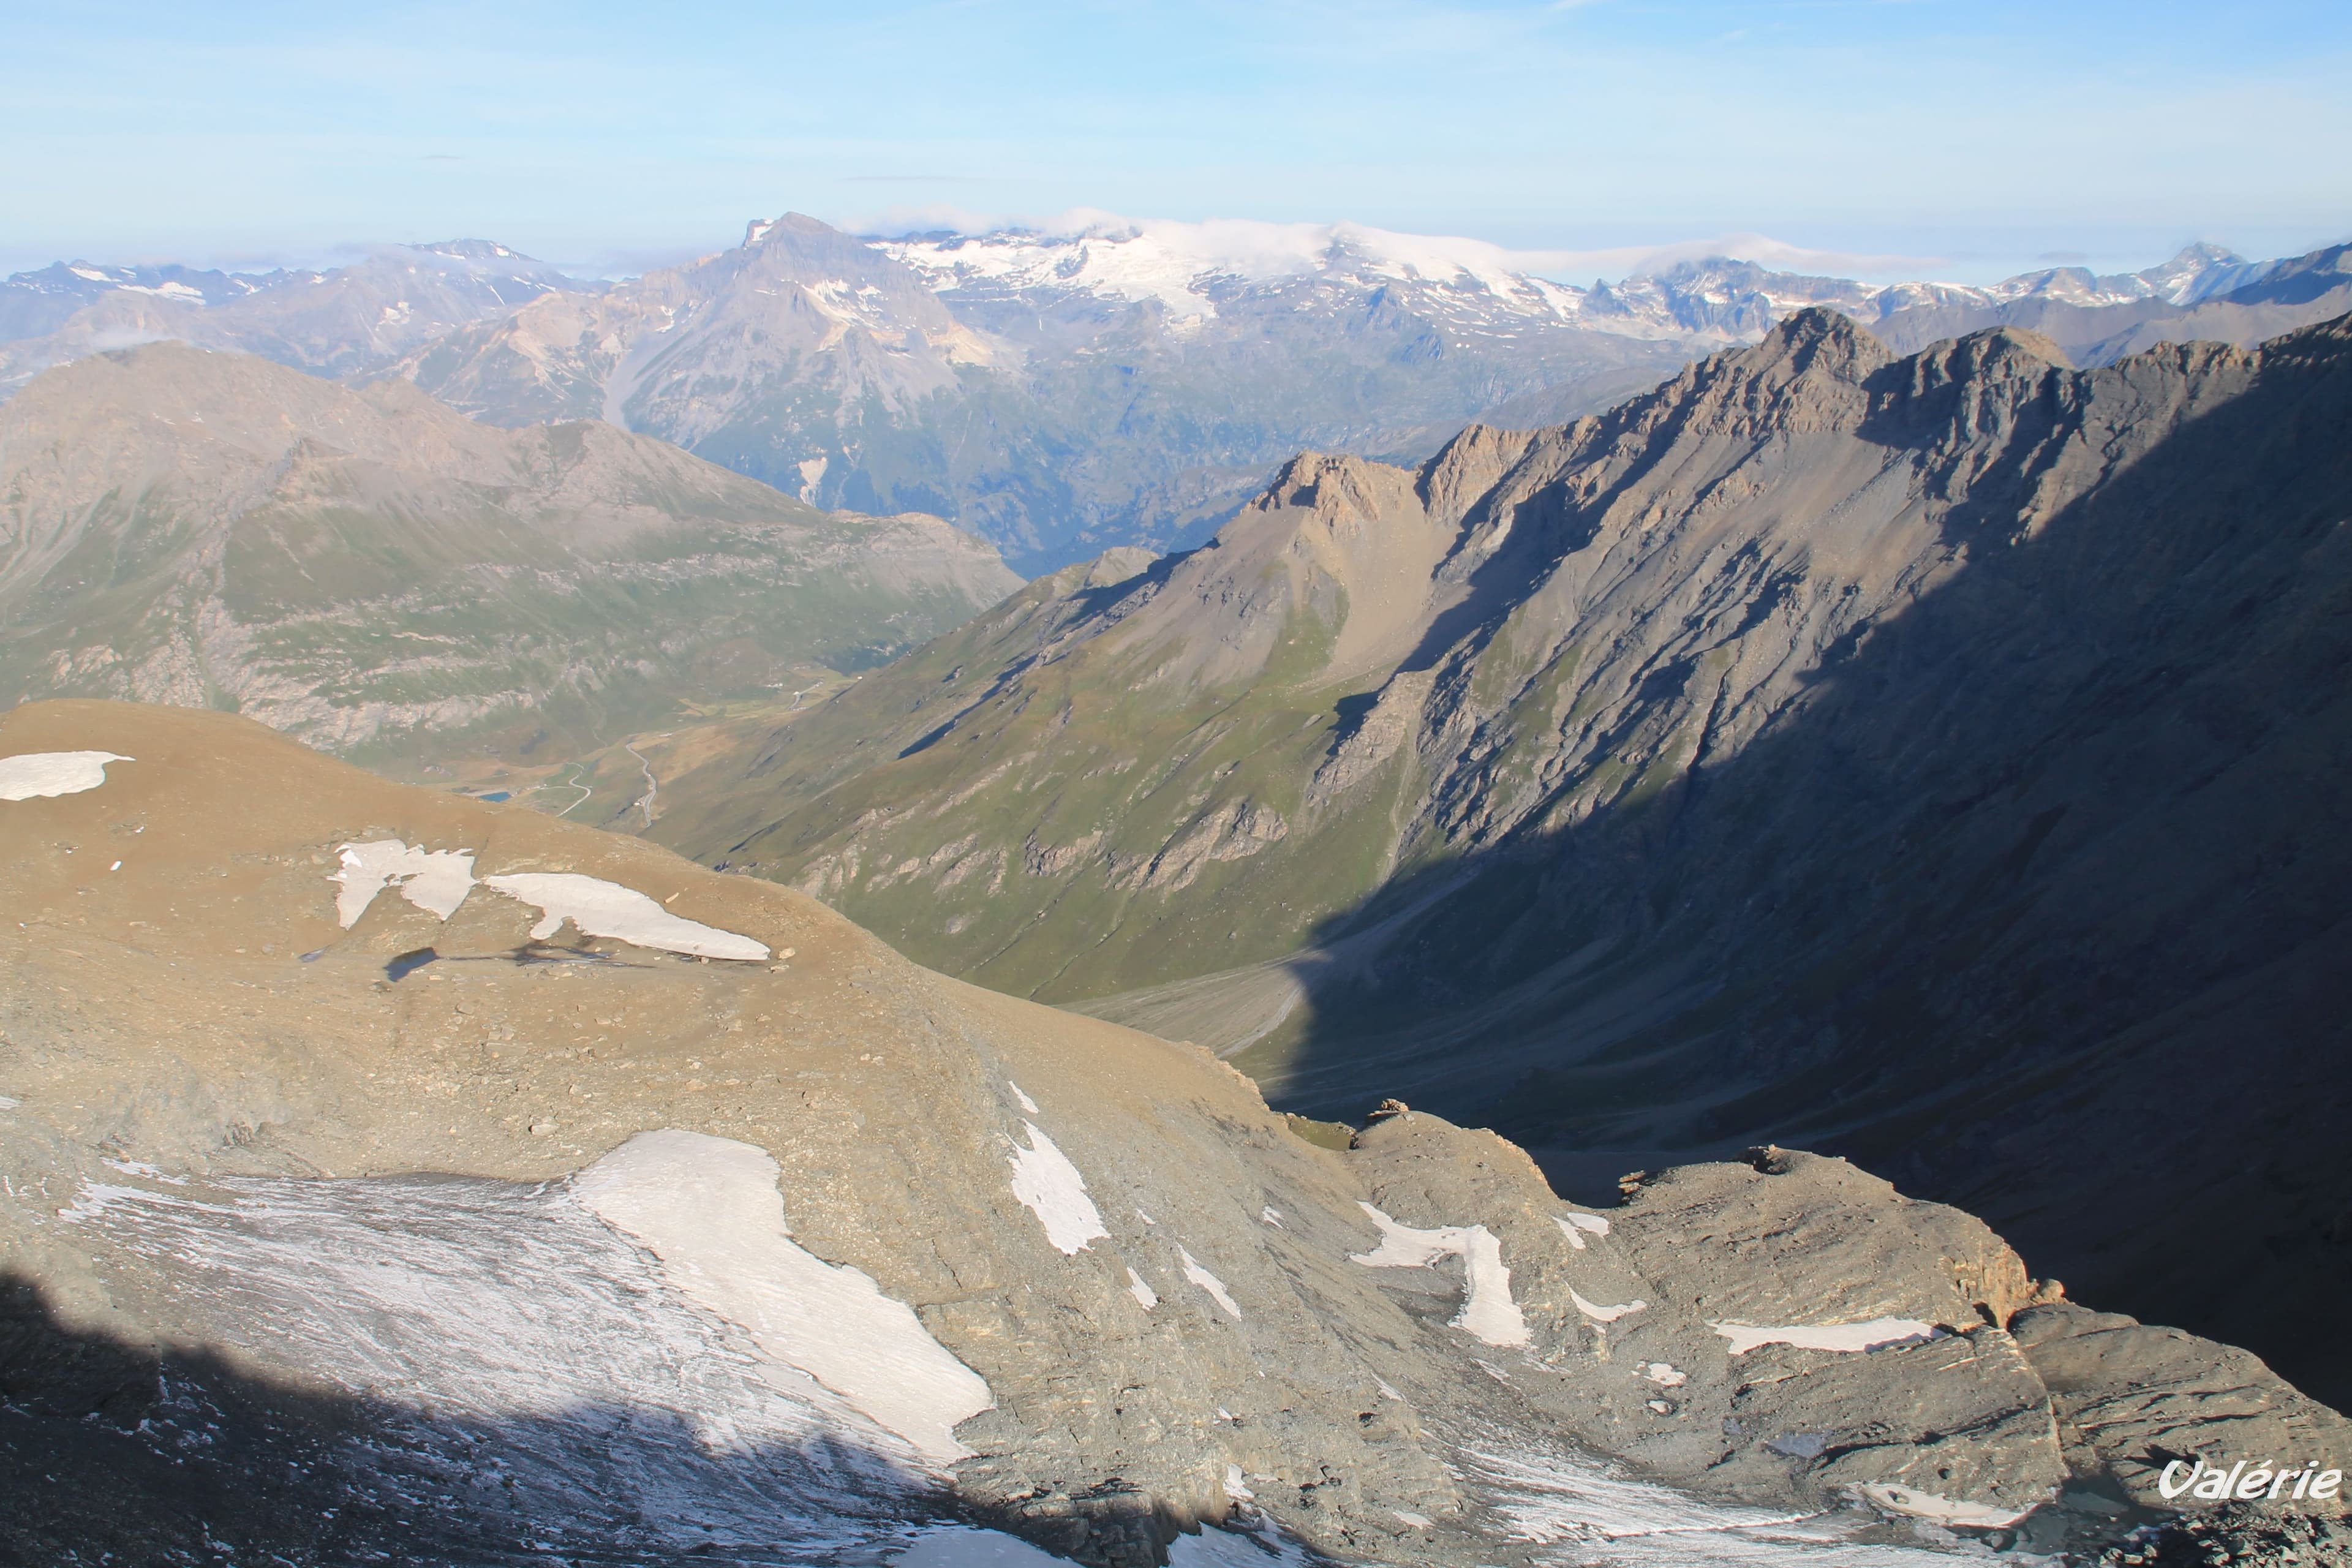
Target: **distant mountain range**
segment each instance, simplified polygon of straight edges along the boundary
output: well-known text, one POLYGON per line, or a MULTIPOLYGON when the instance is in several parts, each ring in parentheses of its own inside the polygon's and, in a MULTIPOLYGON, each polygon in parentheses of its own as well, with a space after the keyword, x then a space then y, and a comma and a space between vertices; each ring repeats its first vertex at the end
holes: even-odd
POLYGON ((353 264, 330 269, 236 274, 173 266, 105 267, 84 262, 63 263, 0 279, 0 391, 12 391, 43 369, 92 353, 166 340, 256 354, 319 375, 364 378, 381 374, 406 354, 463 325, 504 315, 551 292, 577 293, 603 289, 488 241, 457 240, 431 245, 383 247, 353 264))
POLYGON ((1927 282, 1879 287, 1715 258, 1584 289, 1530 275, 1525 258, 1491 245, 1339 226, 1106 222, 1073 234, 1007 232, 866 240, 793 214, 751 224, 739 247, 614 285, 584 283, 484 241, 387 248, 348 268, 250 276, 63 264, 0 282, 1 389, 89 352, 164 337, 253 353, 311 373, 362 380, 395 373, 491 425, 597 418, 669 441, 825 508, 933 513, 993 540, 1023 572, 1046 571, 1122 544, 1174 549, 1204 540, 1301 447, 1418 460, 1469 422, 1532 429, 1601 410, 1706 353, 1756 338, 1795 310, 1831 306, 1903 350, 1987 325, 2031 325, 2088 365, 2160 342, 2197 337, 2247 343, 2352 308, 2352 277, 2342 247, 2287 262, 2254 262, 2205 244, 2137 274, 2055 268, 1983 288, 1927 282))
POLYGON ((2171 345, 2084 371, 2045 337, 2001 327, 1900 356, 1843 316, 1811 309, 1601 416, 1538 433, 1473 428, 1411 470, 1340 456, 1300 456, 1205 548, 1157 560, 1127 551, 1053 575, 791 725, 747 733, 673 770, 654 835, 708 863, 797 883, 939 968, 1221 1049, 1293 1110, 1354 1117, 1388 1094, 1498 1129, 1541 1152, 1570 1186, 1684 1152, 1804 1140, 1996 1219, 2043 1266, 2160 1318, 2223 1329, 2332 1392, 2352 1385, 2352 1363, 2300 1332, 2314 1301, 2352 1287, 2343 1239, 2352 1193, 2330 1129, 2352 1106, 2341 1039, 2352 1002, 2346 790, 2346 507, 2352 474, 2352 321, 2304 329, 2261 349, 2171 345))

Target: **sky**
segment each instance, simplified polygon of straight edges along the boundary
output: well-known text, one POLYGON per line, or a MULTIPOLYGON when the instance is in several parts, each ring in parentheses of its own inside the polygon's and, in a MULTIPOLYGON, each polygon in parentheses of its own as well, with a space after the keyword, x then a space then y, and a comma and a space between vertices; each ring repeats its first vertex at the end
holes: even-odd
POLYGON ((2192 239, 2220 239, 2253 257, 2298 253, 2352 235, 2352 5, 2263 0, 2235 5, 1988 0, 1197 1, 874 0, 826 5, 523 0, 503 5, 125 3, 0 8, 0 270, 68 258, 313 264, 372 243, 483 237, 584 271, 624 275, 734 244, 748 219, 796 209, 859 231, 1048 222, 1079 207, 1140 217, 1358 223, 1553 253, 1558 276, 1720 236, 1764 236, 1824 271, 1983 280, 2054 262, 2145 267, 2192 239))

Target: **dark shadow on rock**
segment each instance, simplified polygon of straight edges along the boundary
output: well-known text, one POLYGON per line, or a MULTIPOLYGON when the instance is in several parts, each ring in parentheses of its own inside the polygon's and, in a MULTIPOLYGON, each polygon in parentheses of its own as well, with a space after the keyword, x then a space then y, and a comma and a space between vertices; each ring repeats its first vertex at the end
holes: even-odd
MULTIPOLYGON (((1610 1151, 1710 1158, 1764 1142, 1846 1154, 1914 1194, 1968 1207, 2092 1303, 2249 1347, 2317 1397, 2352 1406, 2352 1347, 2336 1325, 2352 1281, 2352 357, 2340 323, 2273 346, 2253 387, 2191 422, 2062 510, 2021 532, 2019 511, 2074 416, 2070 373, 2053 372, 2021 406, 2007 470, 1924 477, 1955 492, 1946 539, 1969 563, 1942 587, 1827 652, 1811 702, 1737 752, 1550 835, 1524 831, 1385 887, 1320 933, 1326 942, 1363 931, 1461 879, 1365 965, 1318 985, 1292 1068, 1272 1082, 1281 1109, 1353 1120, 1387 1095, 1565 1155, 1581 1187, 1610 1151)), ((1977 416, 1960 388, 1924 384, 1877 413, 1864 437, 1913 448, 1931 428, 1977 416)))
POLYGON ((950 1522, 1014 1524, 1035 1537, 1068 1521, 983 1521, 919 1477, 892 1477, 890 1461, 827 1436, 787 1448, 715 1449, 683 1414, 662 1409, 572 1408, 491 1419, 386 1398, 289 1385, 206 1350, 135 1343, 64 1323, 38 1287, 14 1272, 0 1275, 0 1564, 100 1563, 462 1564, 879 1563, 912 1526, 950 1522))

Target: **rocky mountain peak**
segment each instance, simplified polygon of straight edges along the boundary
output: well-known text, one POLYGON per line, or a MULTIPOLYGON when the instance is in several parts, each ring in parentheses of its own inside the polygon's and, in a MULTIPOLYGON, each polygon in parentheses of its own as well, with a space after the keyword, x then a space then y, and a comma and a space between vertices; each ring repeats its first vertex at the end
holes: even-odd
POLYGON ((1812 306, 1792 312, 1767 332, 1760 342, 1739 357, 1742 366, 1764 376, 1793 379, 1815 372, 1857 384, 1874 372, 1895 361, 1897 356, 1846 313, 1825 306, 1812 306))

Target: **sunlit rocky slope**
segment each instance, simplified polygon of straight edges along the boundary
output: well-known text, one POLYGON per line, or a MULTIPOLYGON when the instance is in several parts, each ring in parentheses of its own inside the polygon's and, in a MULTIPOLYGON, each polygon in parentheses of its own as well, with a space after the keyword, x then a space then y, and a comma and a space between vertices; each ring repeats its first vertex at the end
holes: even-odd
POLYGON ((674 715, 681 701, 768 694, 800 666, 858 668, 929 637, 1018 586, 989 546, 933 519, 826 513, 657 441, 593 422, 501 432, 463 418, 399 380, 357 391, 252 357, 159 343, 53 369, 0 408, 0 699, 78 693, 237 709, 317 744, 382 759, 482 750, 555 762, 674 715))
POLYGON ((2346 520, 2352 508, 2352 324, 2332 321, 2251 351, 2187 344, 2078 371, 2045 339, 2003 328, 1899 357, 1844 318, 1813 310, 1601 416, 1538 433, 1470 430, 1416 471, 1342 457, 1302 456, 1207 549, 1155 562, 1122 555, 1055 574, 793 727, 750 735, 669 783, 656 835, 702 860, 803 886, 939 968, 1214 1046, 1293 1109, 1357 1113, 1387 1092, 1495 1126, 1598 1180, 1659 1150, 1727 1150, 1764 1139, 1825 1144, 2011 1227, 2034 1258, 2143 1307, 2229 1330, 2333 1388, 2352 1373, 2320 1326, 2352 1275, 2352 1187, 2331 1130, 2352 1105, 2344 820, 2346 520))
MULTIPOLYGON (((2074 1306, 1974 1218, 1908 1198, 1841 1162, 1780 1150, 1632 1179, 1619 1208, 1563 1203, 1509 1143, 1397 1110, 1338 1150, 1307 1142, 1211 1055, 931 974, 801 893, 698 868, 645 842, 376 779, 238 718, 190 710, 58 701, 0 715, 0 1555, 45 1562, 992 1563, 1045 1561, 1013 1536, 1090 1563, 1809 1564, 1900 1568, 1994 1549, 2084 1552, 2158 1515, 2165 1455, 2230 1466, 2343 1453, 2351 1430, 2239 1351, 2074 1306)), ((2327 1531, 2341 1502, 2286 1495, 2215 1513, 2240 1543, 2327 1531)))

